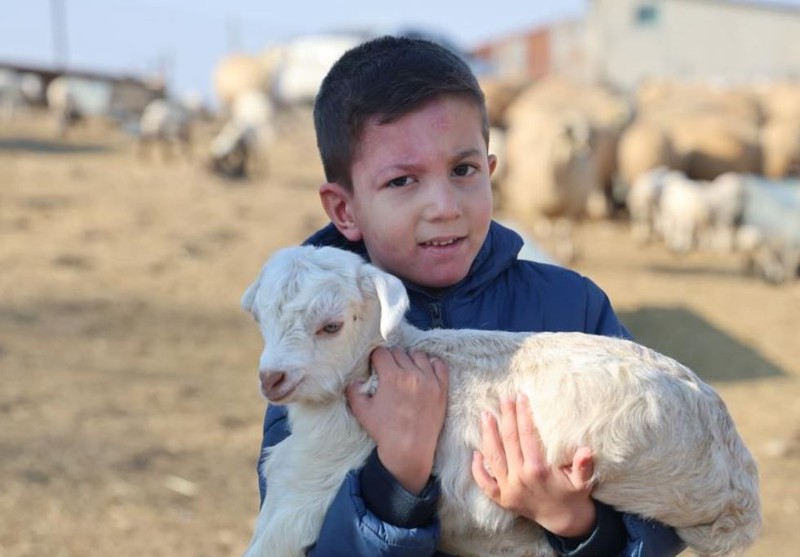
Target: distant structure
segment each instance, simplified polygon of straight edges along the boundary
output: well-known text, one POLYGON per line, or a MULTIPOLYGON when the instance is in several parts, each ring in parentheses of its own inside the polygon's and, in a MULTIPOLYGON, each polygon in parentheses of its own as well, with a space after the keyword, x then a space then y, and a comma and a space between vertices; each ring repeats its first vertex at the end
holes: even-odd
MULTIPOLYGON (((138 76, 82 70, 0 61, 0 71, 13 72, 19 75, 38 78, 44 91, 56 77, 64 76, 74 84, 79 96, 78 101, 83 112, 87 115, 103 116, 122 121, 139 117, 147 104, 154 99, 166 97, 164 81, 158 78, 146 79, 138 76)), ((38 102, 43 105, 47 102, 43 95, 38 102)))
POLYGON ((790 78, 800 80, 800 7, 777 3, 759 3, 730 0, 590 0, 585 19, 559 22, 499 39, 476 49, 473 54, 490 62, 502 76, 517 78, 537 78, 547 75, 558 75, 584 82, 599 82, 625 89, 633 88, 648 78, 677 78, 685 80, 709 79, 726 83, 736 83, 790 78))

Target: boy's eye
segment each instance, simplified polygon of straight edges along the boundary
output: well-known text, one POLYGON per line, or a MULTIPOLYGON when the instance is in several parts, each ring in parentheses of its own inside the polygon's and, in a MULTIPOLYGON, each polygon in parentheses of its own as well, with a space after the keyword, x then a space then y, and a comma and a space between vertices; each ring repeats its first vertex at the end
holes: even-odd
POLYGON ((409 176, 402 176, 389 181, 388 184, 389 187, 402 187, 410 184, 413 179, 409 176))
POLYGON ((462 177, 470 176, 477 172, 477 168, 470 164, 461 164, 456 166, 453 170, 453 174, 457 176, 462 177))

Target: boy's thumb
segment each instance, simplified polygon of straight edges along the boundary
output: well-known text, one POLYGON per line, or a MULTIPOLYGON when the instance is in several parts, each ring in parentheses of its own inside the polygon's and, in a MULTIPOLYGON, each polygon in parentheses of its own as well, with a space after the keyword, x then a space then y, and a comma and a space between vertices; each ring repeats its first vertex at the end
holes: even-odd
POLYGON ((367 398, 367 395, 363 393, 365 381, 363 380, 357 380, 347 385, 345 391, 346 397, 351 410, 360 407, 367 398))

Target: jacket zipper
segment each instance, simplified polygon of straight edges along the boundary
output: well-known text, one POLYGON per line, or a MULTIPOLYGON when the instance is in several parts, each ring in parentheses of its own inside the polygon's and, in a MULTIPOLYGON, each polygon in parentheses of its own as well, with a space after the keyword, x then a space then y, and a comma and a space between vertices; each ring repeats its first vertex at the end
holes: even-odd
POLYGON ((442 315, 442 310, 441 303, 437 302, 429 303, 429 308, 431 316, 431 322, 432 328, 444 328, 445 326, 442 315))

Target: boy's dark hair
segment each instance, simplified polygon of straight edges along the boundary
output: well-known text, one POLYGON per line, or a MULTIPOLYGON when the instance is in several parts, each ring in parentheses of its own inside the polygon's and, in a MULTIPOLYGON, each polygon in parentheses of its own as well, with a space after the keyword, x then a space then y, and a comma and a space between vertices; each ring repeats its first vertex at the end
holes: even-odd
POLYGON ((348 51, 335 63, 322 82, 314 107, 314 121, 318 146, 327 182, 336 182, 352 191, 351 167, 366 120, 377 117, 380 123, 389 123, 419 108, 427 102, 442 96, 459 95, 474 101, 481 113, 484 139, 488 146, 488 121, 483 93, 475 76, 465 61, 453 52, 431 41, 403 37, 385 36, 364 43, 348 51))

